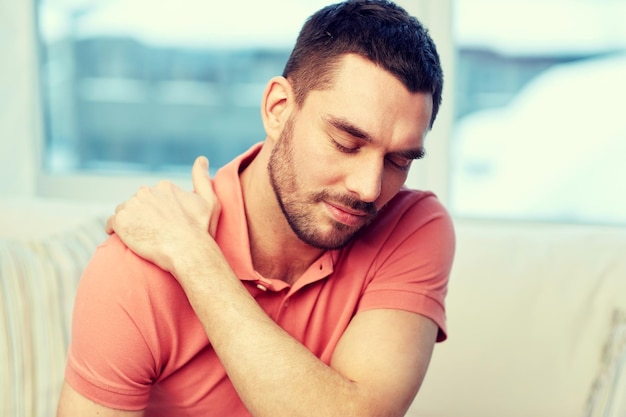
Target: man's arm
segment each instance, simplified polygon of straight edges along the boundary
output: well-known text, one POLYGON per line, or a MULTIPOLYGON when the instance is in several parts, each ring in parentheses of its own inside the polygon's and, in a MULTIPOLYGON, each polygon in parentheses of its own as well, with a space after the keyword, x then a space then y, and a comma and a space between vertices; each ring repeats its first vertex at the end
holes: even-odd
POLYGON ((395 310, 372 310, 359 313, 353 320, 339 342, 329 367, 322 362, 269 318, 238 280, 212 242, 205 246, 197 241, 198 252, 187 252, 185 260, 175 266, 174 270, 242 401, 254 416, 309 416, 313 414, 323 416, 401 416, 405 412, 423 380, 431 355, 438 329, 434 322, 418 314, 395 310))
POLYGON ((437 325, 431 320, 415 313, 391 310, 369 310, 357 314, 342 337, 333 355, 331 367, 360 385, 362 395, 368 395, 367 390, 372 392, 369 399, 372 403, 374 415, 404 415, 418 391, 426 373, 433 349, 438 330, 437 325))
MULTIPOLYGON (((119 261, 120 252, 114 254, 94 256, 80 283, 89 283, 79 287, 79 291, 74 308, 73 333, 72 348, 82 353, 88 352, 93 354, 80 357, 86 368, 102 370, 99 364, 92 362, 93 357, 110 359, 112 367, 116 368, 126 377, 132 374, 133 378, 138 377, 145 382, 150 376, 142 372, 143 368, 138 370, 133 358, 151 359, 149 350, 139 348, 145 336, 133 330, 129 331, 138 338, 138 341, 120 334, 122 322, 130 317, 138 320, 134 310, 120 309, 110 309, 112 305, 129 307, 126 303, 119 300, 117 295, 130 292, 124 285, 119 285, 123 280, 116 280, 109 276, 105 278, 108 284, 103 287, 94 284, 94 273, 88 270, 106 271, 111 274, 111 268, 107 263, 114 259, 119 261), (104 335, 114 335, 123 340, 124 344, 112 343, 116 349, 110 350, 110 338, 104 335), (95 305, 89 300, 100 300, 102 297, 107 303, 96 303, 100 309, 91 308, 95 305), (117 349, 129 349, 136 356, 120 353, 117 349), (105 338, 105 344, 101 338, 105 338)), ((69 383, 69 377, 64 383, 59 400, 57 410, 57 417, 90 416, 142 416, 144 411, 126 411, 105 406, 93 401, 73 388, 69 383)), ((210 197, 201 199, 198 209, 204 212, 211 212, 213 216, 200 226, 214 234, 219 212, 219 203, 216 198, 211 202, 210 197), (210 207, 206 207, 207 201, 211 203, 210 207)), ((208 161, 201 157, 195 165, 195 176, 204 175, 210 188, 210 180, 208 176, 208 161)), ((128 279, 133 273, 131 267, 114 272, 128 279)), ((116 265, 130 265, 126 262, 117 262, 116 265)), ((192 200, 198 195, 188 194, 192 200)), ((133 299, 130 305, 137 306, 133 299)))
POLYGON ((90 416, 107 417, 140 417, 144 415, 143 411, 125 411, 108 408, 92 401, 86 398, 77 392, 65 381, 62 389, 57 412, 57 417, 86 417, 90 416))

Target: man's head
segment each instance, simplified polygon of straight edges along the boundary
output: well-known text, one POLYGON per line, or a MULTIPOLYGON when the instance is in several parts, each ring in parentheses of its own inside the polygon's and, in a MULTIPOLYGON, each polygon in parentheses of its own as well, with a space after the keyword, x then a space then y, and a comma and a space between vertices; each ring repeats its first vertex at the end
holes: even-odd
POLYGON ((432 95, 427 92, 411 92, 387 70, 356 54, 346 54, 339 59, 333 83, 325 89, 311 89, 302 105, 298 106, 289 82, 283 77, 276 77, 268 84, 263 105, 263 112, 270 152, 268 167, 270 182, 280 208, 292 231, 304 242, 313 247, 324 249, 339 248, 351 241, 358 231, 370 224, 381 210, 397 193, 404 183, 413 160, 421 158, 424 154, 423 144, 432 118, 432 95))
POLYGON ((425 29, 402 9, 387 1, 367 0, 353 0, 326 7, 306 21, 282 77, 274 77, 265 89, 262 112, 269 152, 268 167, 269 179, 280 209, 291 229, 299 239, 310 246, 322 249, 339 248, 351 241, 357 233, 372 222, 403 186, 412 162, 424 155, 424 139, 431 127, 441 98, 442 76, 436 50, 425 29))
POLYGON ((386 0, 350 0, 345 2, 328 6, 318 11, 308 19, 301 30, 293 50, 283 72, 283 76, 289 80, 294 90, 296 102, 301 107, 309 91, 328 88, 334 80, 334 74, 341 57, 347 54, 357 54, 383 68, 399 80, 411 92, 424 92, 432 94, 433 104, 430 128, 434 122, 441 102, 443 75, 435 45, 425 28, 415 18, 408 15, 404 9, 386 0))

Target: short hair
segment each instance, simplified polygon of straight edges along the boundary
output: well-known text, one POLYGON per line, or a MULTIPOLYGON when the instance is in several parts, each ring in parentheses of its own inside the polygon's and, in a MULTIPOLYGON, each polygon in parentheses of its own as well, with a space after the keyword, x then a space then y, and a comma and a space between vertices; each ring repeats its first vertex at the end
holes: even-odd
POLYGON ((430 122, 431 129, 441 104, 443 84, 443 75, 436 47, 427 30, 415 17, 411 16, 401 7, 389 1, 383 0, 349 0, 344 2, 326 6, 308 18, 302 28, 283 72, 283 76, 290 80, 294 89, 296 103, 301 107, 309 91, 330 88, 340 59, 345 54, 356 54, 367 59, 391 73, 412 93, 419 92, 431 93, 433 100, 433 111, 430 122))

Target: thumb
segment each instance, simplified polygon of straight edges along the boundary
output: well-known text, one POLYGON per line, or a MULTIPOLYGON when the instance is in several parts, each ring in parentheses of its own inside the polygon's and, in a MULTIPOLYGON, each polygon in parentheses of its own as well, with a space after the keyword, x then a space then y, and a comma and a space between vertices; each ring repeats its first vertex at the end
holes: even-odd
POLYGON ((195 193, 199 195, 209 206, 210 214, 208 228, 210 235, 214 237, 216 236, 217 225, 221 209, 220 203, 215 194, 213 188, 209 173, 209 163, 207 157, 201 156, 196 159, 192 168, 192 181, 195 193))
POLYGON ((208 201, 212 201, 214 194, 208 169, 209 167, 209 162, 207 158, 203 156, 201 156, 196 159, 192 168, 192 182, 194 191, 208 201))

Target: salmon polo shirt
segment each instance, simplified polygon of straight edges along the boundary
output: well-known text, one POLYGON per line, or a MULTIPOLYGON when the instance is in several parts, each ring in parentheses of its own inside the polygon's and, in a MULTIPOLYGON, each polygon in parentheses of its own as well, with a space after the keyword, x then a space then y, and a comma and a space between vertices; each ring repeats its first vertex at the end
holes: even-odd
MULTIPOLYGON (((253 269, 239 173, 258 153, 261 143, 256 145, 217 172, 214 180, 214 189, 223 207, 215 240, 241 282, 271 318, 324 362, 329 365, 335 347, 353 317, 361 311, 373 309, 399 309, 421 314, 433 320, 439 327, 438 342, 446 339, 444 302, 454 249, 454 233, 449 215, 432 193, 403 189, 392 199, 374 222, 358 234, 344 249, 327 251, 291 286, 282 281, 262 276, 253 269)), ((95 402, 111 408, 126 410, 145 410, 146 416, 249 416, 227 376, 186 296, 174 277, 136 255, 126 247, 115 234, 98 247, 80 281, 74 307, 71 341, 65 379, 77 392, 95 402)), ((272 363, 267 363, 267 371, 272 373, 272 363)), ((289 256, 289 248, 285 248, 285 256, 289 256)))

